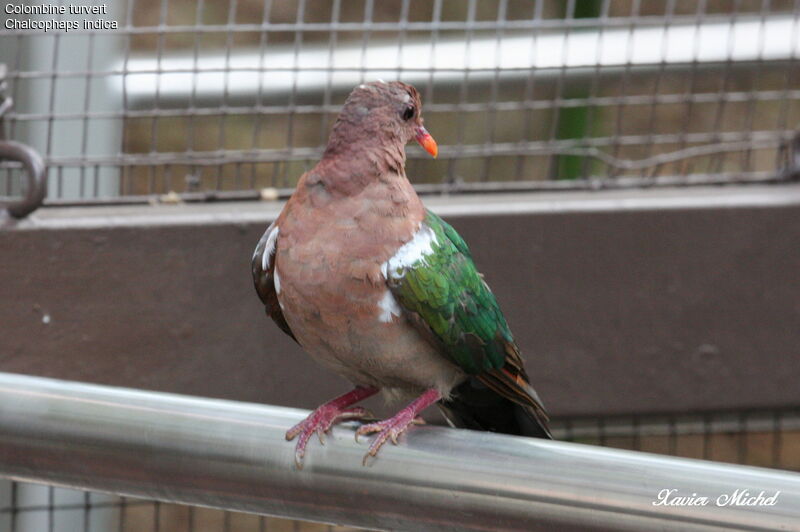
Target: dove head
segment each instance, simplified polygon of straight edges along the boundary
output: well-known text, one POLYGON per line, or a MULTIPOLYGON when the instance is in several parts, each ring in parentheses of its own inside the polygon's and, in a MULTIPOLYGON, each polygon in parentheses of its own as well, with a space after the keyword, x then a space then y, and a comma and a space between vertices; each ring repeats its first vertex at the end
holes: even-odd
POLYGON ((439 152, 436 143, 424 127, 421 115, 421 100, 418 92, 413 86, 400 82, 388 82, 378 81, 360 85, 351 92, 334 126, 325 155, 340 153, 346 151, 358 155, 360 151, 381 149, 386 151, 398 148, 404 161, 404 145, 414 138, 434 158, 439 152))

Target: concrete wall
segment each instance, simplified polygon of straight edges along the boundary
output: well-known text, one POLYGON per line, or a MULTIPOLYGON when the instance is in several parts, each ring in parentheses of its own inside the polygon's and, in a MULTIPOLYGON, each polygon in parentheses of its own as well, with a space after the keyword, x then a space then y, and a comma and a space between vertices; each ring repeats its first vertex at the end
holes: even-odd
MULTIPOLYGON (((671 412, 800 404, 800 185, 761 187, 475 196, 430 199, 426 202, 455 226, 470 244, 475 260, 498 297, 525 356, 533 382, 553 415, 671 412)), ((266 317, 250 283, 249 260, 256 241, 281 205, 267 203, 228 203, 200 205, 41 210, 30 220, 0 230, 0 370, 125 386, 310 408, 347 388, 347 383, 319 368, 266 317)))

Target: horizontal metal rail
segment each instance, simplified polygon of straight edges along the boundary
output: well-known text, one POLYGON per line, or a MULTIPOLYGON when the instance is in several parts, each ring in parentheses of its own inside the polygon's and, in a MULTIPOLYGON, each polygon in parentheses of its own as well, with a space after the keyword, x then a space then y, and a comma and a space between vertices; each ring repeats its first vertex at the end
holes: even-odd
MULTIPOLYGON (((377 22, 373 20, 360 22, 293 22, 284 23, 268 22, 241 24, 192 24, 144 26, 133 26, 129 24, 117 31, 124 34, 134 35, 168 33, 190 33, 269 32, 336 32, 395 31, 399 30, 412 31, 484 31, 536 29, 547 30, 595 28, 598 19, 592 18, 548 19, 536 18, 526 20, 520 19, 516 20, 424 21, 377 22)), ((660 15, 635 15, 622 17, 601 17, 602 23, 609 27, 651 26, 660 27, 664 25, 664 17, 660 15)), ((730 15, 709 13, 699 19, 696 15, 674 15, 672 19, 674 23, 688 24, 702 22, 730 22, 730 15)), ((8 29, 3 32, 9 35, 27 35, 34 34, 40 30, 8 29)), ((70 30, 70 34, 81 35, 96 33, 96 30, 78 30, 70 30)))
MULTIPOLYGON (((452 159, 463 157, 513 156, 518 155, 544 155, 551 153, 595 157, 616 168, 627 169, 639 169, 704 155, 742 150, 746 148, 757 149, 776 148, 794 138, 796 131, 791 129, 776 131, 755 131, 707 132, 684 134, 658 134, 597 137, 581 141, 575 140, 518 142, 448 146, 442 146, 437 157, 441 159, 452 159), (715 142, 707 146, 698 146, 632 161, 618 159, 603 153, 597 148, 619 146, 640 146, 649 144, 674 144, 681 142, 692 143, 715 142)), ((149 166, 172 165, 207 166, 230 164, 266 163, 280 161, 301 161, 317 159, 325 152, 323 146, 272 150, 262 149, 169 152, 128 154, 121 156, 54 156, 49 159, 50 164, 67 167, 112 166, 149 166)), ((421 149, 413 146, 408 155, 410 159, 427 157, 421 149)))
POLYGON ((397 447, 389 445, 366 468, 360 464, 367 442, 355 443, 351 425, 335 428, 324 447, 313 441, 303 471, 293 466, 293 444, 285 441, 284 431, 307 413, 300 410, 91 385, 0 373, 0 474, 12 478, 173 502, 381 529, 446 530, 577 530, 590 529, 651 530, 771 529, 800 530, 800 474, 588 446, 434 427, 415 427, 397 447), (707 505, 661 505, 677 496, 708 499, 707 505))
MULTIPOLYGON (((700 63, 788 60, 796 57, 800 49, 795 16, 781 16, 734 19, 719 22, 697 21, 660 27, 596 28, 592 30, 538 34, 527 32, 502 35, 480 35, 470 39, 444 38, 434 43, 428 39, 373 43, 368 48, 359 43, 341 44, 333 51, 326 45, 311 46, 300 51, 291 46, 272 46, 269 51, 245 50, 198 58, 196 54, 186 53, 153 57, 126 57, 112 69, 113 73, 121 72, 123 76, 111 76, 108 81, 125 95, 133 106, 152 101, 250 97, 301 91, 321 91, 326 88, 347 89, 367 79, 394 79, 402 70, 404 81, 420 84, 429 80, 439 83, 458 82, 469 71, 471 81, 490 80, 498 73, 524 78, 535 68, 542 75, 564 76, 564 70, 579 72, 583 69, 641 67, 678 64, 690 66, 700 63)), ((378 25, 373 23, 371 31, 378 31, 378 25)))

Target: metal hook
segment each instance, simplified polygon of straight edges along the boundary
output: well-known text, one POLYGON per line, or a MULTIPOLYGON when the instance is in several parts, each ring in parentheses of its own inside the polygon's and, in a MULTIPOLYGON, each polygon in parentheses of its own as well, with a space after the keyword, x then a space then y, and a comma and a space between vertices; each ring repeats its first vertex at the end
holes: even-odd
POLYGON ((21 163, 26 174, 28 183, 26 196, 18 201, 7 204, 5 208, 9 215, 15 218, 23 218, 41 206, 46 194, 46 167, 40 155, 32 147, 13 141, 5 140, 2 121, 4 114, 13 106, 13 100, 4 94, 6 85, 5 78, 5 65, 0 64, 0 161, 9 160, 21 163))
POLYGON ((32 148, 24 144, 13 141, 0 141, 0 160, 10 160, 20 162, 26 172, 28 184, 26 196, 20 200, 6 205, 6 209, 10 216, 17 218, 23 218, 41 206, 46 194, 46 167, 40 155, 32 148))

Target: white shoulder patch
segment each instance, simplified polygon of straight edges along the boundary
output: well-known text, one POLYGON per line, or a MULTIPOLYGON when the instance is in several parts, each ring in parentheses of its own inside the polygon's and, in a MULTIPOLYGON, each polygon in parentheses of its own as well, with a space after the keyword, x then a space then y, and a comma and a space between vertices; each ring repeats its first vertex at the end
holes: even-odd
POLYGON ((420 261, 424 261, 426 257, 434 252, 433 245, 438 243, 436 235, 432 229, 423 223, 414 235, 412 239, 398 249, 395 255, 381 265, 381 271, 386 279, 398 279, 403 277, 405 268, 410 267, 420 261))
POLYGON ((379 303, 379 321, 383 323, 391 323, 393 315, 399 317, 402 311, 396 300, 390 291, 386 290, 382 298, 379 303))
POLYGON ((273 283, 275 288, 276 294, 280 295, 281 289, 280 278, 278 272, 277 268, 276 267, 273 271, 273 283))
MULTIPOLYGON (((264 235, 266 239, 263 250, 261 253, 261 265, 263 271, 268 271, 272 257, 275 253, 277 238, 279 234, 279 228, 273 224, 267 230, 264 235)), ((256 253, 258 253, 260 245, 256 247, 256 253)))

